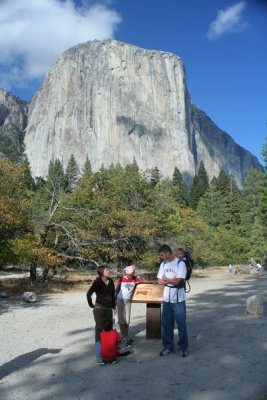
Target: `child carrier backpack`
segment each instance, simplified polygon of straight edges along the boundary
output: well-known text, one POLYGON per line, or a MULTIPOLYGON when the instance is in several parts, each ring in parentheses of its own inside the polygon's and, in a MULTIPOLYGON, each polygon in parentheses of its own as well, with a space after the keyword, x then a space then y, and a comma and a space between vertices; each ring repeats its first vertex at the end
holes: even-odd
POLYGON ((186 293, 187 293, 191 291, 191 287, 190 282, 189 283, 191 277, 194 264, 189 252, 185 252, 185 256, 183 259, 179 259, 178 261, 178 265, 179 267, 179 263, 182 261, 185 263, 187 271, 186 273, 186 277, 183 283, 182 283, 177 287, 179 288, 183 288, 184 286, 186 293))

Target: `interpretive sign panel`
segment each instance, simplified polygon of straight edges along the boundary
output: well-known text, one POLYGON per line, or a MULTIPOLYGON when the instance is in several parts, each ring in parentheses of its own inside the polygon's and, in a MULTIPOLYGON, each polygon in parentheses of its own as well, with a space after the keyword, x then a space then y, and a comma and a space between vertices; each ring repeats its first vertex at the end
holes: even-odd
POLYGON ((144 303, 162 303, 163 301, 163 292, 164 286, 156 284, 142 283, 138 285, 137 286, 132 300, 133 302, 144 303))

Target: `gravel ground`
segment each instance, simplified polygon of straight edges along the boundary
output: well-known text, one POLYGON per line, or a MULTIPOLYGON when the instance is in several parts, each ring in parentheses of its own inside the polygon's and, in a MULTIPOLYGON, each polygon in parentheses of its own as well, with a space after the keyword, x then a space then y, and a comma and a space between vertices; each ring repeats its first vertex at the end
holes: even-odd
POLYGON ((207 273, 191 280, 192 290, 188 297, 188 325, 190 344, 190 353, 188 358, 182 359, 177 352, 167 357, 158 357, 161 346, 160 340, 145 340, 145 306, 141 304, 133 304, 131 332, 135 339, 134 352, 131 356, 120 359, 118 364, 101 367, 95 365, 93 346, 94 342, 94 325, 92 311, 87 307, 85 292, 41 295, 37 304, 31 305, 24 304, 18 299, 12 300, 0 299, 0 341, 1 345, 0 366, 0 398, 4 400, 96 400, 112 398, 134 400, 138 395, 138 400, 148 399, 159 400, 165 399, 194 400, 267 400, 267 318, 250 316, 245 313, 246 298, 250 295, 259 293, 266 296, 267 272, 258 278, 245 277, 235 277, 227 272, 217 271, 207 273))

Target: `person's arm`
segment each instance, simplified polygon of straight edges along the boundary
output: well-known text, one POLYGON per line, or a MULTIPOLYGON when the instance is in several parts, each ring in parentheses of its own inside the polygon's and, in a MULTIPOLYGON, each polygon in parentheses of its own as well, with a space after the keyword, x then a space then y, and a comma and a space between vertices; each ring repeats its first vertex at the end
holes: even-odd
POLYGON ((179 264, 178 272, 176 277, 172 278, 167 278, 164 273, 163 278, 166 283, 174 286, 178 286, 184 282, 186 278, 186 266, 184 262, 182 260, 179 264))
POLYGON ((115 310, 116 310, 116 299, 115 290, 115 286, 113 280, 111 280, 112 282, 112 309, 115 310))
POLYGON ((121 284, 122 280, 120 278, 117 282, 116 288, 115 291, 115 297, 117 298, 119 291, 120 293, 121 288, 121 284))
POLYGON ((164 284, 170 284, 174 286, 179 286, 182 282, 183 284, 184 279, 175 277, 176 278, 168 278, 164 275, 162 280, 166 283, 161 283, 164 284))
POLYGON ((95 294, 95 287, 96 283, 94 282, 96 282, 95 280, 89 289, 86 296, 87 296, 87 301, 90 308, 94 308, 94 305, 92 301, 92 296, 94 292, 95 294))
POLYGON ((164 263, 161 263, 159 271, 157 276, 158 280, 158 284, 161 285, 165 285, 166 283, 166 281, 164 279, 164 263))

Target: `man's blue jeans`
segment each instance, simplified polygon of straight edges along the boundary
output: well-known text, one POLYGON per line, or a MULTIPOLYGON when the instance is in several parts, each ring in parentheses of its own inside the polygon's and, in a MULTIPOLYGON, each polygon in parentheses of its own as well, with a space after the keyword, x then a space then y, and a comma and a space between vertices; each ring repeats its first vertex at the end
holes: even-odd
POLYGON ((179 337, 179 339, 177 344, 180 351, 187 351, 188 345, 188 339, 186 323, 186 306, 185 301, 178 303, 173 303, 163 302, 162 318, 163 338, 162 343, 163 341, 163 348, 173 351, 174 345, 174 320, 177 324, 179 337))

